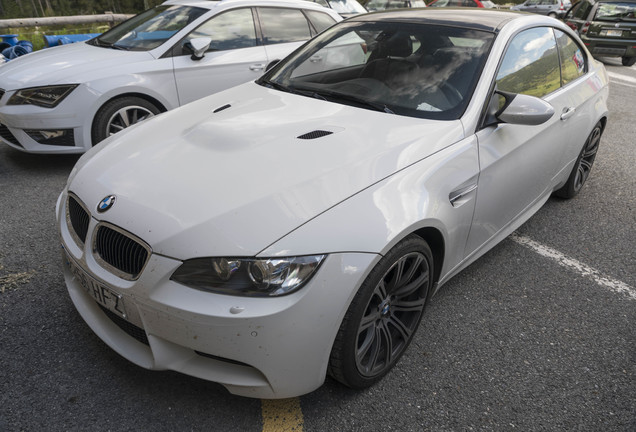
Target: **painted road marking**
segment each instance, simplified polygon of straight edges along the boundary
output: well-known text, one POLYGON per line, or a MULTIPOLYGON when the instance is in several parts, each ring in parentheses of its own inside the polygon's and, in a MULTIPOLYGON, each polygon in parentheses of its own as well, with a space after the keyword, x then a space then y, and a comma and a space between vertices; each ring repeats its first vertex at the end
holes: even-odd
MULTIPOLYGON (((551 259, 560 265, 575 271, 582 276, 592 280, 599 285, 614 292, 623 294, 632 300, 636 300, 636 289, 620 281, 604 275, 599 271, 558 251, 515 232, 509 238, 513 241, 547 258, 551 259)), ((302 432, 304 421, 299 398, 275 400, 262 400, 262 406, 263 432, 302 432)))
POLYGON ((611 80, 615 82, 619 81, 616 83, 625 85, 636 86, 636 78, 614 72, 608 71, 607 73, 611 80))
POLYGON ((304 421, 299 398, 289 398, 291 399, 268 400, 262 399, 262 406, 263 432, 302 432, 304 421))
POLYGON ((623 294, 632 300, 636 300, 636 289, 620 281, 604 275, 599 271, 563 254, 558 251, 517 233, 513 233, 510 237, 510 239, 521 245, 526 247, 543 256, 552 259, 562 266, 573 270, 585 277, 594 281, 599 285, 612 291, 623 294))

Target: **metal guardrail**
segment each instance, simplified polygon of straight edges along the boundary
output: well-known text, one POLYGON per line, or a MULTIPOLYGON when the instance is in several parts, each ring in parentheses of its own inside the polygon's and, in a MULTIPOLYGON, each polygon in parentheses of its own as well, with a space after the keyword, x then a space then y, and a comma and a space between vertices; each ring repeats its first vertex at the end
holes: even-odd
POLYGON ((54 17, 28 18, 5 19, 0 20, 0 31, 5 28, 17 28, 42 26, 65 25, 76 25, 100 23, 104 23, 112 26, 133 16, 126 14, 103 14, 101 15, 85 15, 54 17))

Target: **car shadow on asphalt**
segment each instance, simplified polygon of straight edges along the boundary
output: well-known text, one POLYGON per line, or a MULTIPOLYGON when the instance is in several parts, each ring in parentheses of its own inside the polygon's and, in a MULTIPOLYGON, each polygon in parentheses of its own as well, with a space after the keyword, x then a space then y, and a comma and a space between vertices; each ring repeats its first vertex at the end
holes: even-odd
POLYGON ((43 172, 52 174, 69 173, 81 155, 79 154, 60 155, 44 154, 37 154, 25 153, 11 148, 5 147, 0 152, 0 158, 4 159, 6 164, 17 169, 32 170, 38 170, 38 172, 43 172))

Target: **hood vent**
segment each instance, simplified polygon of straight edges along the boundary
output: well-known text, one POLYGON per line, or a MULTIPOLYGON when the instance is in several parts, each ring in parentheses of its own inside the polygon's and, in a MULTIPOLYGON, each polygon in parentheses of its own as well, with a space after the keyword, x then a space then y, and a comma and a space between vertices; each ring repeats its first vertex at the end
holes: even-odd
POLYGON ((213 113, 217 113, 231 107, 231 105, 230 104, 226 104, 214 110, 213 113))
POLYGON ((334 133, 332 131, 320 130, 315 130, 299 136, 296 138, 308 140, 320 138, 334 133))

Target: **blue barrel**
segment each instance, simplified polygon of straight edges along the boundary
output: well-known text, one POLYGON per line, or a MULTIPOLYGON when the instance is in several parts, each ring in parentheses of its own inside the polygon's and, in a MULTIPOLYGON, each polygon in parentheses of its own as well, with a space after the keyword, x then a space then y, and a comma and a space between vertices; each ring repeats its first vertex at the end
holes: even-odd
POLYGON ((10 46, 2 50, 1 53, 6 59, 10 60, 15 58, 29 53, 33 51, 33 47, 31 42, 22 40, 18 41, 16 45, 10 46))
POLYGON ((56 35, 43 35, 44 40, 47 47, 62 45, 72 43, 84 41, 91 39, 100 35, 100 33, 91 33, 87 34, 78 34, 56 35))
POLYGON ((0 39, 1 38, 3 42, 7 43, 11 46, 15 46, 17 44, 18 40, 18 35, 16 34, 7 34, 3 35, 0 35, 0 39))

